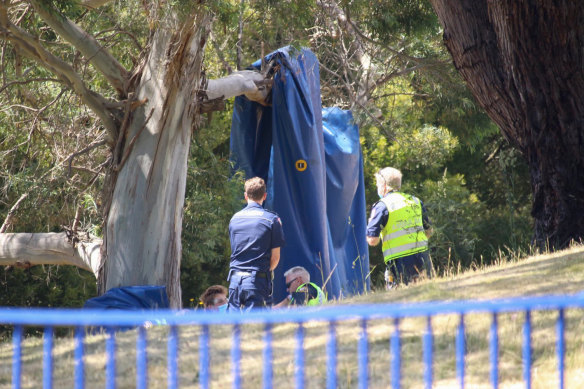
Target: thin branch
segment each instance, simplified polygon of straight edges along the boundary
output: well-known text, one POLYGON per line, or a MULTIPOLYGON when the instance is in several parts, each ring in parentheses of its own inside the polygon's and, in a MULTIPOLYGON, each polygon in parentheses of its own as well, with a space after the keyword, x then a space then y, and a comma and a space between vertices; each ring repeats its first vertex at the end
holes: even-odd
POLYGON ((236 60, 236 67, 237 71, 241 71, 242 55, 242 47, 243 31, 243 27, 244 21, 243 23, 244 5, 244 0, 241 0, 240 3, 238 31, 238 38, 236 46, 237 47, 236 60))
POLYGON ((18 81, 13 81, 6 84, 0 88, 0 93, 1 93, 6 89, 14 85, 18 85, 27 84, 33 82, 46 82, 48 81, 62 83, 62 81, 58 79, 50 78, 35 78, 31 79, 18 81))
POLYGON ((225 57, 221 48, 216 41, 215 38, 214 34, 211 33, 210 36, 212 44, 215 50, 220 61, 223 65, 226 70, 227 70, 228 74, 232 74, 233 70, 229 63, 226 61, 225 57))
POLYGON ((15 25, 9 23, 6 25, 0 25, 0 33, 3 33, 8 40, 24 54, 36 61, 42 66, 51 71, 72 88, 85 104, 96 113, 110 134, 115 134, 117 129, 116 120, 112 112, 106 108, 107 100, 103 97, 87 88, 83 81, 70 65, 66 63, 48 51, 32 36, 15 25))
POLYGON ((77 208, 73 223, 71 228, 73 236, 75 236, 77 233, 77 228, 79 224, 81 213, 83 210, 83 205, 81 204, 79 204, 77 208))
POLYGON ((10 226, 15 213, 20 206, 21 202, 29 195, 26 193, 24 194, 23 194, 11 208, 8 213, 4 221, 4 222, 0 228, 0 233, 5 233, 5 232, 10 226))
POLYGON ((81 52, 97 70, 101 72, 116 90, 124 96, 126 93, 126 82, 128 78, 128 72, 111 54, 107 49, 103 48, 93 36, 82 29, 55 9, 50 9, 45 1, 33 0, 31 2, 39 16, 54 30, 64 39, 81 52))
MULTIPOLYGON (((116 33, 110 36, 113 36, 119 34, 123 34, 128 35, 133 42, 136 46, 139 51, 142 52, 143 48, 136 37, 131 33, 127 31, 118 29, 119 28, 111 28, 99 32, 94 35, 95 39, 96 38, 100 35, 104 34, 108 32, 112 32, 116 33)), ((109 37, 105 37, 107 38, 101 38, 104 39, 109 39, 109 37)))
POLYGON ((86 153, 98 147, 105 145, 107 142, 106 140, 102 140, 100 141, 94 142, 89 145, 83 149, 72 154, 64 160, 64 163, 68 163, 68 176, 70 176, 72 167, 73 159, 78 156, 86 153))
POLYGON ((368 92, 372 92, 373 90, 386 83, 390 80, 394 78, 402 76, 410 73, 416 70, 429 66, 425 64, 418 64, 411 67, 406 67, 400 70, 385 74, 377 80, 373 82, 368 92))

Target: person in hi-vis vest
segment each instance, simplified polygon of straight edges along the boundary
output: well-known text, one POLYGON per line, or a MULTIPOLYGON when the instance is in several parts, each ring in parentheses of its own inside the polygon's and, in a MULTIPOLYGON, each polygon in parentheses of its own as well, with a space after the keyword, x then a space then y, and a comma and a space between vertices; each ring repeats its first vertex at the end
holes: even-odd
POLYGON ((274 306, 274 308, 278 308, 290 306, 298 306, 302 305, 311 306, 316 306, 321 305, 327 301, 326 296, 320 287, 316 284, 310 281, 310 274, 303 266, 295 266, 284 273, 288 295, 284 300, 274 306))
POLYGON ((431 277, 431 264, 428 252, 428 239, 432 233, 432 228, 425 208, 421 200, 412 195, 401 192, 402 173, 397 169, 390 167, 382 168, 375 176, 378 193, 380 200, 373 205, 367 228, 367 241, 370 246, 377 246, 381 240, 384 260, 387 268, 385 274, 386 288, 390 289, 400 283, 408 283, 416 280, 422 272, 426 272, 427 276, 431 277))

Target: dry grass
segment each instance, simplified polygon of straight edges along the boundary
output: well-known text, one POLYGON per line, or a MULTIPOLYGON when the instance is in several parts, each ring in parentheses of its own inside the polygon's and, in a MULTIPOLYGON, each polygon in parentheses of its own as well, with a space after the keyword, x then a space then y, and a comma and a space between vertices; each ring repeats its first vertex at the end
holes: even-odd
MULTIPOLYGON (((584 290, 584 248, 578 247, 571 250, 519 260, 440 279, 422 281, 415 285, 388 292, 370 293, 336 303, 340 305, 367 303, 499 298, 515 296, 576 293, 584 290)), ((557 312, 533 311, 532 316, 533 388, 558 387, 555 328, 557 312)), ((472 314, 465 317, 466 333, 466 388, 490 388, 489 331, 492 315, 472 314)), ((522 388, 522 333, 524 313, 499 314, 499 379, 501 388, 522 388)), ((455 336, 460 317, 454 315, 440 315, 432 319, 434 338, 434 388, 457 387, 455 363, 455 336)), ((422 336, 426 327, 426 318, 409 318, 401 321, 402 388, 423 388, 422 336)), ((390 359, 389 340, 394 328, 390 320, 376 320, 368 321, 369 375, 369 388, 390 388, 390 359)), ((326 387, 326 345, 328 338, 328 323, 310 322, 305 324, 305 375, 308 388, 326 387)), ((294 367, 297 324, 280 324, 273 327, 273 354, 274 388, 294 388, 294 367)), ((578 388, 584 381, 584 316, 582 310, 567 310, 566 315, 566 388, 578 388)), ((337 371, 339 388, 357 388, 357 345, 361 329, 359 321, 346 321, 337 324, 337 371)), ((262 385, 263 326, 245 324, 241 329, 241 371, 243 388, 256 388, 262 385)), ((231 360, 232 326, 217 326, 210 329, 212 388, 232 388, 231 360)), ((181 388, 198 387, 200 327, 180 327, 179 368, 181 388)), ((167 386, 167 327, 161 326, 148 329, 148 357, 149 387, 158 388, 167 386)), ((135 353, 136 331, 126 331, 116 334, 117 358, 117 388, 135 388, 135 353)), ((102 334, 85 338, 86 388, 103 388, 105 384, 105 338, 102 334)), ((54 365, 54 388, 73 388, 73 334, 55 338, 54 365)), ((23 388, 42 388, 42 339, 31 335, 23 341, 23 388)), ((0 388, 10 388, 12 346, 10 341, 0 343, 0 388)))

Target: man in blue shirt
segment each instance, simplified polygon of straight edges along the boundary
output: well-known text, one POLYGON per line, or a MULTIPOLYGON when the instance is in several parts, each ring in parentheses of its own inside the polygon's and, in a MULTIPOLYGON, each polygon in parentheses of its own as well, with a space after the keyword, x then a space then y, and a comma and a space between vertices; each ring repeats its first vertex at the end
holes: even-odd
POLYGON ((401 192, 402 174, 399 170, 391 167, 387 167, 380 170, 376 175, 376 183, 380 200, 373 205, 367 228, 367 241, 370 246, 377 246, 382 240, 382 249, 387 269, 385 273, 386 288, 390 289, 402 282, 406 284, 417 279, 419 275, 425 272, 427 276, 431 277, 431 263, 428 253, 428 245, 427 241, 433 231, 424 204, 414 196, 401 192))
POLYGON ((262 205, 267 196, 265 181, 257 176, 246 181, 244 195, 247 205, 244 209, 236 213, 232 218, 229 225, 229 230, 231 246, 231 256, 229 278, 229 310, 251 309, 271 306, 272 283, 271 274, 278 264, 280 257, 280 249, 285 243, 281 220, 275 213, 265 210, 262 205))

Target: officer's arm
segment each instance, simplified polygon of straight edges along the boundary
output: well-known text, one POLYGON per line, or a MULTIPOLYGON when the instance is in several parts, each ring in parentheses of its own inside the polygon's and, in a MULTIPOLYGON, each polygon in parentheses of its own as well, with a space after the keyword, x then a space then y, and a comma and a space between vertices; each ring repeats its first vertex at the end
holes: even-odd
POLYGON ((370 246, 374 246, 378 245, 380 241, 380 237, 379 236, 377 237, 367 236, 367 242, 370 246))
POLYGON ((270 271, 274 270, 277 266, 279 262, 280 258, 280 247, 276 247, 271 249, 270 267, 270 271))
POLYGON ((272 308, 280 308, 287 307, 290 305, 291 297, 290 295, 283 300, 279 303, 275 305, 272 306, 272 308))
POLYGON ((369 219, 366 232, 367 234, 366 238, 367 242, 370 246, 375 246, 379 244, 380 240, 380 233, 384 227, 388 220, 388 213, 387 208, 382 202, 378 202, 373 205, 371 213, 371 217, 369 219))

